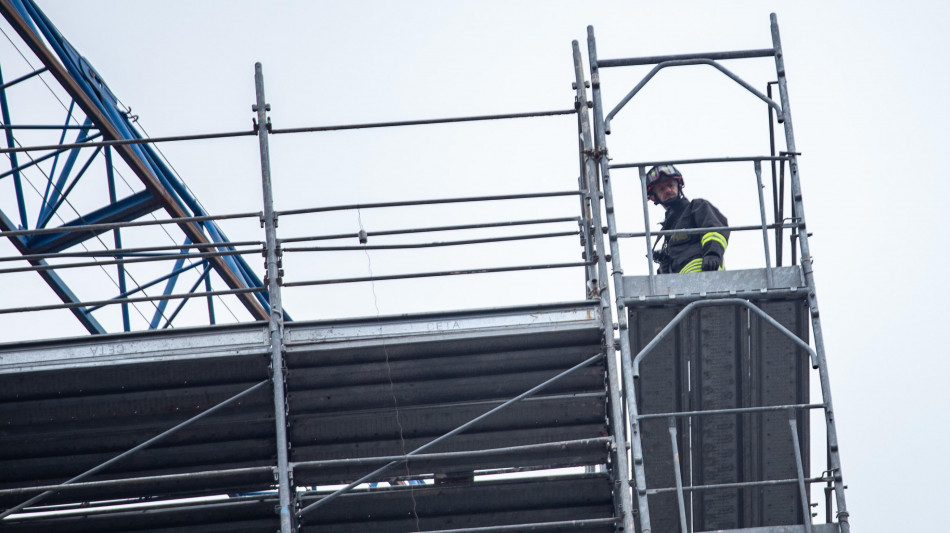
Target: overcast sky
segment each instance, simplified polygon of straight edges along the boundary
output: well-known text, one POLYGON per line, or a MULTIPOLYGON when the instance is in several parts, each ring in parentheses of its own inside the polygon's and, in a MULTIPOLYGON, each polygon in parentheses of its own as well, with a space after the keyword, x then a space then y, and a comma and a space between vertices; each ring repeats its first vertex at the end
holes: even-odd
MULTIPOLYGON (((127 2, 108 0, 39 2, 52 21, 98 71, 151 136, 250 129, 254 62, 262 62, 274 126, 279 128, 571 108, 573 102, 571 40, 580 40, 586 63, 586 26, 594 25, 601 58, 760 48, 770 47, 769 12, 777 12, 783 41, 807 217, 833 389, 852 524, 858 532, 932 530, 943 502, 941 481, 950 473, 941 427, 946 425, 948 363, 942 309, 950 294, 943 267, 947 262, 947 162, 937 151, 948 145, 945 58, 950 49, 944 27, 950 8, 940 1, 722 1, 718 2, 504 1, 281 1, 127 2)), ((272 137, 276 208, 280 209, 400 199, 567 190, 575 186, 577 163, 573 116, 510 123, 272 137)), ((664 72, 617 117, 608 144, 615 162, 767 153, 764 107, 707 66, 664 72)), ((255 138, 162 146, 162 150, 211 214, 260 211, 260 168, 255 138)), ((428 288, 350 287, 285 297, 289 311, 305 318, 389 314, 451 306, 471 281, 428 288)), ((684 168, 688 196, 712 199, 735 224, 754 224, 759 216, 750 166, 684 168)), ((464 302, 473 306, 583 298, 576 272, 513 278, 498 290, 464 302)), ((454 207, 415 215, 363 211, 360 218, 282 222, 283 236, 352 231, 361 221, 370 228, 438 225, 458 214, 454 207)), ((377 274, 390 267, 384 254, 332 262, 288 260, 288 276, 299 280, 377 274)), ((634 170, 614 172, 621 231, 638 231, 641 210, 634 170)), ((523 263, 579 261, 576 238, 563 241, 569 253, 535 251, 521 259, 525 246, 483 253, 523 263)), ((646 71, 604 73, 605 106, 612 107, 646 71)), ((52 328, 45 318, 7 338, 43 339, 51 331, 82 335, 70 317, 58 315, 52 328)), ((736 240, 727 256, 730 268, 761 267, 761 244, 736 240)), ((726 63, 760 89, 774 67, 767 61, 726 63)), ((624 249, 625 272, 642 273, 642 242, 624 249)), ((497 219, 544 211, 522 203, 519 214, 491 211, 497 219)), ((479 256, 472 251, 445 264, 463 268, 479 256)), ((575 202, 555 205, 561 215, 576 216, 575 202)), ((234 240, 244 230, 225 228, 234 240)))

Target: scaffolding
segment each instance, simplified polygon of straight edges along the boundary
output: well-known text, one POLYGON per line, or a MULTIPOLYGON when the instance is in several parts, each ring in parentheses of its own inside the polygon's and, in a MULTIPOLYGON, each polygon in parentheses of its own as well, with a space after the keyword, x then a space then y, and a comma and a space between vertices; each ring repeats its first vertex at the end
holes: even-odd
MULTIPOLYGON (((592 83, 593 135, 584 135, 584 150, 591 155, 586 174, 602 183, 611 267, 603 257, 599 266, 602 278, 612 274, 618 318, 619 340, 640 528, 645 531, 691 531, 780 527, 800 523, 804 531, 813 531, 810 485, 825 483, 826 528, 849 531, 829 381, 804 214, 786 76, 777 19, 771 15, 772 48, 754 50, 607 60, 598 59, 593 29, 588 27, 588 50, 592 83), (718 70, 768 106, 770 134, 775 120, 784 128, 786 149, 776 154, 774 135, 769 156, 736 156, 610 164, 606 141, 613 119, 661 69, 705 64, 718 70), (730 272, 706 272, 685 276, 656 276, 651 262, 651 235, 674 235, 685 230, 650 231, 646 176, 647 168, 658 164, 753 163, 761 225, 723 228, 732 231, 762 231, 765 269, 730 272), (615 220, 610 170, 638 168, 645 232, 621 235, 615 220), (601 69, 652 64, 653 69, 607 114, 601 96, 601 69), (725 60, 773 57, 780 103, 767 96, 722 65, 725 60), (808 412, 816 408, 824 412, 828 467, 821 476, 808 477, 808 412), (640 238, 645 242, 648 276, 623 276, 618 240, 622 237, 640 238), (776 261, 780 266, 782 230, 789 228, 801 251, 801 262, 789 267, 773 266, 769 230, 777 232, 776 261), (767 221, 762 174, 762 161, 773 164, 773 225, 767 221), (809 404, 807 361, 818 371, 822 402, 809 404), (786 164, 789 175, 792 215, 786 223, 784 189, 786 164), (814 350, 808 343, 808 316, 814 337, 814 350), (837 524, 831 516, 833 493, 837 524), (772 487, 789 484, 791 492, 772 487)), ((595 228, 603 227, 595 214, 595 228)))
MULTIPOLYGON (((150 161, 156 143, 253 135, 259 142, 263 211, 214 217, 165 198, 152 169, 141 168, 148 193, 112 203, 93 218, 52 228, 23 229, 6 218, 0 235, 18 244, 26 271, 39 272, 64 303, 0 309, 1 313, 32 313, 69 308, 95 337, 0 345, 0 472, 0 514, 5 530, 196 531, 613 531, 674 532, 722 530, 763 533, 850 531, 805 221, 778 26, 772 15, 772 48, 751 51, 608 60, 598 59, 592 27, 588 29, 589 82, 578 42, 574 42, 574 105, 572 109, 365 124, 277 129, 271 125, 261 64, 255 65, 254 131, 133 140, 105 127, 88 102, 78 101, 102 133, 59 145, 19 147, 8 137, 11 174, 19 181, 18 153, 118 150, 132 167, 141 165, 134 147, 143 145, 150 161), (579 170, 576 190, 439 198, 278 210, 274 203, 269 142, 273 135, 503 120, 532 120, 575 115, 579 170), (727 229, 762 232, 765 268, 670 276, 656 274, 647 259, 645 276, 624 276, 620 240, 645 241, 675 232, 651 232, 644 176, 652 164, 752 163, 762 224, 727 229), (785 150, 764 156, 611 163, 605 143, 612 119, 662 68, 699 64, 713 66, 768 105, 770 130, 775 120, 785 128, 785 150), (533 294, 513 306, 328 321, 295 321, 284 307, 284 292, 303 288, 554 270, 576 273, 577 300, 539 303, 533 294), (578 241, 581 260, 469 266, 362 276, 291 279, 284 260, 294 255, 364 253, 370 250, 429 250, 539 241, 576 255, 578 241), (513 203, 536 216, 376 231, 279 236, 277 222, 334 213, 483 203, 513 203), (171 273, 108 298, 82 300, 56 274, 57 270, 114 266, 120 279, 127 265, 174 262, 171 273), (611 170, 639 169, 644 231, 623 233, 616 222, 611 170), (601 100, 601 69, 654 64, 653 70, 608 114, 601 100), (773 57, 777 76, 764 94, 722 66, 721 60, 773 57), (185 232, 182 244, 124 248, 119 231, 142 226, 173 226, 185 232), (216 325, 212 297, 238 296, 253 321, 216 325), (811 411, 823 413, 827 469, 812 475, 811 411), (263 238, 229 242, 216 223, 241 219, 261 222, 263 238), (210 326, 168 329, 188 302, 206 300, 210 326), (122 306, 122 333, 108 333, 91 313, 108 306, 122 306), (130 331, 131 306, 161 303, 146 331, 130 331), (71 252, 83 238, 113 231, 112 249, 71 252), (454 241, 376 243, 379 238, 461 233, 454 241), (825 488, 824 523, 812 523, 811 485, 825 488), (762 162, 770 163, 774 198, 770 224, 763 195, 762 162), (260 278, 235 257, 263 254, 265 270, 260 278), (172 279, 189 270, 196 272, 190 291, 175 294, 172 279), (802 254, 782 267, 785 230, 802 254), (822 400, 809 402, 809 367, 817 371, 822 400), (161 205, 170 218, 146 222, 136 220, 161 205), (784 216, 786 168, 792 217, 784 216), (143 290, 164 284, 164 293, 148 296, 143 290), (38 248, 48 234, 59 244, 38 248), (212 287, 212 270, 223 280, 212 287)), ((17 6, 1 2, 7 21, 27 27, 17 6)), ((0 87, 6 131, 12 132, 4 91, 20 79, 0 87)))

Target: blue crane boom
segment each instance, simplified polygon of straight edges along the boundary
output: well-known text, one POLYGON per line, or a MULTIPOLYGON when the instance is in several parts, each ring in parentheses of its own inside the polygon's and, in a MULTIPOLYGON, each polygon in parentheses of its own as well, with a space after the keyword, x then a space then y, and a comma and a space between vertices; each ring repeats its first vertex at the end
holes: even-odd
MULTIPOLYGON (((33 225, 30 221, 28 204, 23 195, 22 171, 44 158, 38 158, 25 165, 19 163, 16 152, 8 152, 12 169, 0 177, 12 177, 16 191, 18 224, 0 209, 0 231, 9 231, 47 228, 72 188, 86 173, 93 157, 104 157, 110 186, 110 198, 103 205, 88 210, 59 227, 129 222, 162 209, 172 218, 190 218, 208 216, 201 205, 149 144, 120 144, 113 147, 96 147, 95 152, 80 169, 77 163, 82 148, 74 145, 97 140, 141 140, 145 138, 137 129, 128 113, 120 108, 117 99, 91 64, 74 49, 32 0, 0 0, 0 12, 26 44, 43 64, 43 68, 4 84, 0 77, 0 105, 5 133, 6 149, 11 150, 17 146, 7 98, 7 89, 25 80, 48 72, 72 99, 67 114, 66 123, 48 127, 61 129, 60 144, 65 145, 53 155, 55 168, 61 154, 68 154, 57 178, 52 173, 33 225), (116 198, 113 182, 111 149, 115 150, 145 188, 123 198, 116 198), (77 107, 86 117, 81 127, 69 124, 77 107), (70 129, 78 129, 74 144, 63 143, 70 129)), ((103 228, 87 231, 72 231, 8 236, 24 257, 61 252, 108 231, 103 228)), ((230 289, 261 289, 264 285, 241 256, 225 254, 206 258, 206 267, 214 270, 230 289)), ((185 245, 212 245, 201 251, 235 251, 227 237, 213 220, 179 222, 178 226, 184 234, 185 245)), ((103 333, 107 330, 91 315, 93 309, 85 307, 61 277, 51 270, 40 269, 41 276, 66 305, 74 304, 71 310, 90 333, 103 333)), ((253 318, 266 319, 269 312, 267 293, 250 291, 236 294, 253 318)), ((162 301, 150 327, 157 327, 167 301, 162 301)), ((171 288, 182 266, 180 260, 169 278, 171 288)), ((33 266, 46 266, 45 259, 29 258, 33 266)), ((120 289, 120 297, 131 292, 120 289)), ((122 247, 117 235, 116 249, 122 247)), ((126 310, 125 329, 129 329, 126 310)))

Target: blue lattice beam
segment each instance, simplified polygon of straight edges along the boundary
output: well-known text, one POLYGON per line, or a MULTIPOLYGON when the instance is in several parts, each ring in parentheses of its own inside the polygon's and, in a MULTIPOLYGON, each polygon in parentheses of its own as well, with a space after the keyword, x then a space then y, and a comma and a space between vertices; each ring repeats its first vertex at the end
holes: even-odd
MULTIPOLYGON (((93 224, 106 224, 133 220, 161 208, 159 202, 147 191, 141 191, 60 226, 63 227, 76 227, 93 224)), ((108 231, 108 229, 101 229, 87 232, 74 231, 59 233, 49 233, 34 235, 25 242, 29 253, 34 254, 50 253, 62 251, 91 238, 108 231)))
MULTIPOLYGON (((107 140, 133 140, 142 138, 98 73, 63 37, 32 0, 0 0, 0 12, 32 51, 66 92, 95 128, 89 131, 80 127, 79 142, 100 136, 107 140)), ((158 156, 150 145, 115 145, 114 150, 142 183, 145 190, 109 204, 77 217, 65 226, 94 223, 130 221, 161 208, 172 218, 207 216, 197 201, 158 156)), ((58 176, 49 175, 51 182, 44 196, 43 207, 37 218, 37 227, 45 227, 79 177, 74 175, 70 183, 69 179, 79 153, 74 149, 67 157, 58 176)), ((241 257, 210 257, 209 264, 230 289, 260 288, 263 284, 241 257)), ((15 239, 21 253, 59 252, 97 235, 93 232, 65 232, 61 234, 38 235, 29 240, 15 239)), ((214 244, 218 250, 232 249, 227 238, 214 222, 183 222, 178 225, 189 241, 198 244, 214 244)), ((245 293, 237 296, 255 319, 268 318, 266 294, 245 293)), ((28 228, 18 164, 14 154, 10 154, 19 205, 21 223, 16 227, 7 219, 8 229, 24 229, 28 228)), ((7 144, 11 148, 15 143, 3 84, 0 93, 7 144)), ((52 287, 65 303, 76 303, 75 296, 59 281, 60 286, 52 287)), ((80 174, 90 165, 91 158, 81 167, 80 174)), ((61 126, 63 142, 68 127, 61 126)), ((101 332, 86 325, 91 333, 101 332)), ((72 107, 66 114, 72 116, 72 107)))

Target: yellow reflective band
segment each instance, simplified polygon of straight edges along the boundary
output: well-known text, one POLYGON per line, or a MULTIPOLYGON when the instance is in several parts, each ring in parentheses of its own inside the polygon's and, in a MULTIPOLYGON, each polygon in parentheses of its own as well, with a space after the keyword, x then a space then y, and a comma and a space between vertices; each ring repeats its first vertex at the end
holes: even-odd
POLYGON ((711 232, 704 234, 700 242, 704 246, 710 241, 714 241, 718 243, 725 249, 727 246, 727 242, 724 236, 717 232, 711 232))
POLYGON ((702 258, 698 258, 691 261, 684 266, 678 273, 687 273, 702 272, 702 258))

